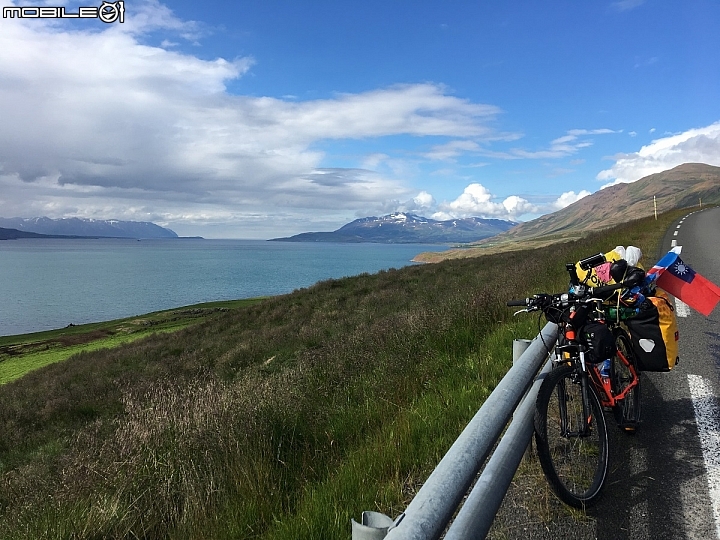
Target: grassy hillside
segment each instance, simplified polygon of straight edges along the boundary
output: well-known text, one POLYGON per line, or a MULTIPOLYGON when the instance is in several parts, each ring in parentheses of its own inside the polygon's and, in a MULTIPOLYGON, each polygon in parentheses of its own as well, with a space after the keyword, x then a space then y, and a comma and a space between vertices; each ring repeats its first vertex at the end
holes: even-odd
POLYGON ((542 237, 567 238, 580 232, 595 231, 615 226, 627 216, 638 218, 653 216, 655 202, 659 213, 670 211, 678 208, 699 207, 700 201, 705 205, 720 203, 720 167, 696 163, 687 163, 669 170, 647 176, 631 183, 618 184, 598 191, 558 211, 521 224, 501 235, 507 239, 524 239, 542 237))
POLYGON ((293 293, 222 313, 200 324, 171 333, 156 334, 116 348, 85 352, 35 371, 0 388, 0 538, 262 538, 291 539, 348 538, 350 517, 358 519, 362 510, 378 510, 394 516, 399 513, 508 368, 513 337, 532 337, 537 331, 537 320, 513 320, 504 302, 537 291, 562 290, 567 284, 563 263, 622 244, 638 245, 654 263, 658 240, 678 213, 624 225, 621 229, 539 250, 452 261, 324 282, 293 293))
POLYGON ((420 262, 435 262, 448 259, 473 257, 485 254, 518 250, 524 246, 541 247, 575 238, 616 226, 630 217, 637 219, 654 215, 654 205, 656 201, 658 214, 681 208, 707 206, 720 204, 720 167, 697 163, 687 163, 669 170, 647 176, 632 183, 615 185, 598 191, 560 210, 520 224, 505 232, 484 240, 467 245, 460 249, 420 254, 415 259, 420 262))

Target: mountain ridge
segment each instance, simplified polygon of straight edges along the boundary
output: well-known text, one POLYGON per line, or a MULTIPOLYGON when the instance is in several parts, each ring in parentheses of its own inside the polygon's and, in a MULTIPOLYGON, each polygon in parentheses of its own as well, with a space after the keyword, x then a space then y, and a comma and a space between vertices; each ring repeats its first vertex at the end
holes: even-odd
POLYGON ((385 243, 466 243, 486 238, 507 230, 516 225, 516 222, 496 219, 474 218, 461 218, 441 221, 403 212, 397 212, 379 217, 374 216, 357 219, 332 232, 312 232, 302 233, 289 237, 271 239, 271 241, 360 243, 364 242, 385 243))
POLYGON ((602 189, 558 211, 518 225, 493 240, 520 239, 542 236, 572 234, 581 231, 604 229, 632 219, 637 219, 653 215, 656 203, 658 213, 699 203, 700 198, 707 204, 720 203, 720 167, 696 163, 686 163, 665 171, 649 175, 631 183, 619 184, 602 189))
POLYGON ((101 220, 82 218, 69 218, 53 219, 45 217, 25 218, 14 217, 16 218, 0 218, 0 228, 55 237, 86 237, 147 239, 156 238, 178 238, 177 234, 170 229, 162 227, 151 222, 145 222, 114 220, 101 220))

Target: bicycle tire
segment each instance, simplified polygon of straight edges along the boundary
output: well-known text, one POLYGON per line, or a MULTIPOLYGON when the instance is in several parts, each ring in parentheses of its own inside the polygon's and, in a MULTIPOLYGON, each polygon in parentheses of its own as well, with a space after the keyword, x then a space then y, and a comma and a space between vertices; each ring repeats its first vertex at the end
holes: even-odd
POLYGON ((569 365, 562 365, 552 370, 544 380, 537 397, 535 416, 535 437, 540 464, 553 492, 566 504, 581 509, 591 505, 599 498, 607 476, 609 455, 606 423, 598 396, 591 382, 587 384, 591 414, 590 432, 586 435, 579 434, 583 413, 581 384, 576 369, 569 365), (563 432, 563 420, 567 429, 563 432))
MULTIPOLYGON (((619 427, 628 434, 634 434, 641 418, 640 379, 637 385, 629 391, 625 398, 617 402, 613 409, 613 414, 619 427)), ((611 382, 613 393, 618 396, 632 382, 632 374, 616 353, 612 359, 611 368, 611 382)), ((631 364, 640 378, 640 372, 630 339, 626 332, 617 328, 615 337, 617 347, 631 364)))

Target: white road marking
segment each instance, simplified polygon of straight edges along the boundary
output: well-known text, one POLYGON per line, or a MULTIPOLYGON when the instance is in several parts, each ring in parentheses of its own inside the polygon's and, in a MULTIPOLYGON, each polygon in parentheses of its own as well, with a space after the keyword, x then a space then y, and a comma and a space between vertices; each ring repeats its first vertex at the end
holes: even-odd
POLYGON ((720 540, 720 409, 714 396, 710 385, 702 376, 687 374, 690 392, 695 413, 697 426, 705 463, 709 494, 716 527, 716 537, 720 540))
POLYGON ((676 315, 680 317, 688 317, 691 312, 689 306, 680 300, 676 298, 675 303, 676 315))
POLYGON ((677 229, 679 229, 681 226, 679 223, 676 228, 677 229))
POLYGON ((678 235, 678 231, 677 230, 675 231, 674 232, 673 236, 677 236, 678 235))

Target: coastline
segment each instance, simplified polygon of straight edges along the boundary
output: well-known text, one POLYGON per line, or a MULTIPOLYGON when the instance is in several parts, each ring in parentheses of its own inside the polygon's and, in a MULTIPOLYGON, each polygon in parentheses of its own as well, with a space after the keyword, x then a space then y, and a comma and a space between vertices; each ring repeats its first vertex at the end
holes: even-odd
POLYGON ((50 364, 63 361, 78 353, 105 348, 111 348, 135 341, 159 332, 175 332, 200 323, 212 317, 228 311, 252 305, 262 301, 268 297, 200 303, 120 319, 75 325, 71 324, 63 328, 38 332, 5 336, 0 336, 0 385, 13 381, 30 372, 50 364))

